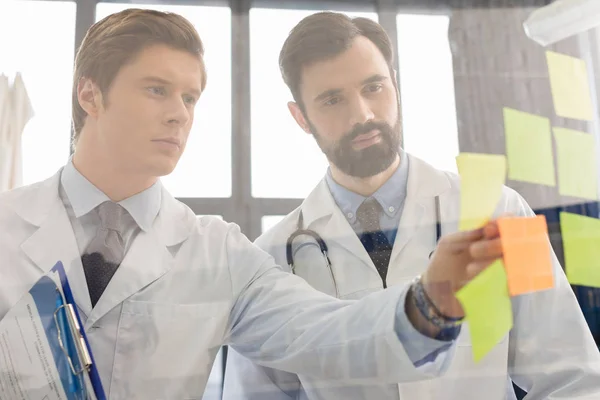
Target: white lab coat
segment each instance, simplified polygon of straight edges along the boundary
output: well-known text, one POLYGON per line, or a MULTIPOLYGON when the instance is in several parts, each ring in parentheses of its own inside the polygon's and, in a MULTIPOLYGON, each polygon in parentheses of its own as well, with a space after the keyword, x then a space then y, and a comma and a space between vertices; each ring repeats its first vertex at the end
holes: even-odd
POLYGON ((21 186, 23 181, 22 162, 22 135, 25 127, 34 114, 21 73, 17 73, 12 86, 10 86, 8 78, 4 75, 0 76, 0 192, 10 190, 21 186))
MULTIPOLYGON (((226 370, 224 400, 253 399, 311 399, 326 400, 343 399, 459 400, 502 399, 514 396, 509 376, 521 387, 529 391, 528 399, 600 399, 600 356, 574 296, 556 257, 552 253, 555 276, 555 289, 513 297, 514 328, 479 364, 474 363, 468 325, 463 325, 454 358, 443 377, 423 382, 353 387, 335 384, 301 374, 295 375, 258 366, 230 350, 226 370)), ((458 175, 437 170, 415 157, 409 155, 409 172, 406 199, 387 274, 388 286, 403 285, 424 272, 429 262, 428 256, 435 246, 435 195, 440 197, 442 228, 443 234, 458 230, 460 183, 458 175)), ((285 244, 288 237, 296 228, 300 208, 304 216, 304 226, 317 232, 327 243, 341 298, 359 298, 382 288, 381 279, 366 251, 344 216, 334 202, 324 179, 296 210, 256 241, 258 245, 273 255, 278 264, 286 265, 285 244)), ((300 241, 295 259, 297 274, 322 291, 334 295, 333 284, 316 244, 301 246, 304 242, 300 241)), ((534 215, 520 195, 511 189, 505 188, 495 214, 534 215)))
POLYGON ((394 330, 397 304, 401 303, 407 288, 397 288, 378 293, 360 302, 343 302, 316 291, 301 279, 283 271, 273 263, 273 259, 246 239, 235 224, 228 224, 214 217, 197 218, 188 208, 163 190, 161 208, 152 229, 137 236, 122 263, 95 307, 91 309, 79 252, 71 225, 59 195, 60 174, 46 181, 0 194, 0 318, 59 260, 63 262, 94 353, 102 382, 111 399, 201 399, 216 353, 223 344, 230 344, 240 352, 271 367, 308 374, 312 373, 334 379, 356 379, 369 382, 417 381, 439 375, 441 369, 417 370, 412 366, 394 330))

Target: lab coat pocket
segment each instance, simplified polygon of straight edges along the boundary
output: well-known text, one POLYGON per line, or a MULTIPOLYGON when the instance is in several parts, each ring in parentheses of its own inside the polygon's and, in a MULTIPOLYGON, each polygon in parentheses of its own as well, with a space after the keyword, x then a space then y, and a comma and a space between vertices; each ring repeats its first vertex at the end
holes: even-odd
POLYGON ((168 304, 132 300, 124 302, 118 329, 114 367, 110 395, 110 399, 201 399, 215 357, 221 345, 228 318, 228 310, 225 304, 218 303, 202 304, 168 304))

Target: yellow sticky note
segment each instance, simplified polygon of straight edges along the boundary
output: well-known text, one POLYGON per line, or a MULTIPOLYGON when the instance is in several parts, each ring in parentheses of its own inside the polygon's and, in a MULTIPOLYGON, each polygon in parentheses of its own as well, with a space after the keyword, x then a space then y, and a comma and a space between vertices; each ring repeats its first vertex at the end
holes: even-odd
POLYGON ((562 117, 591 121, 593 118, 593 110, 590 92, 586 63, 581 59, 550 51, 546 51, 546 55, 551 88, 554 104, 556 114, 562 117))
POLYGON ((512 307, 507 285, 507 278, 502 260, 497 260, 456 293, 457 298, 465 311, 465 317, 470 331, 474 361, 478 362, 497 345, 513 326, 513 320, 512 307))
POLYGON ((509 108, 503 108, 507 158, 508 162, 508 175, 510 179, 514 180, 552 186, 556 186, 555 177, 550 119, 509 108))
POLYGON ((481 227, 490 219, 500 199, 505 181, 507 165, 505 156, 501 155, 466 153, 461 153, 456 158, 458 170, 461 177, 461 190, 459 230, 463 231, 481 227))
POLYGON ((563 195, 579 197, 594 200, 598 200, 598 169, 595 138, 591 134, 564 128, 555 127, 553 128, 557 149, 557 159, 559 183, 559 193, 563 195))
POLYGON ((600 288, 600 220, 595 218, 577 215, 577 214, 562 212, 560 216, 561 229, 565 259, 565 267, 568 280, 571 284, 595 287, 600 288))

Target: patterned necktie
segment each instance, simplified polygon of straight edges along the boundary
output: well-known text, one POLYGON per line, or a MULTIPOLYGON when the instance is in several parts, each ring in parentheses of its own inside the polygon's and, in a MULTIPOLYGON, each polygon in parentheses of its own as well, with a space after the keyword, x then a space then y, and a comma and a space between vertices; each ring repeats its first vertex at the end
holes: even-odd
POLYGON ((101 224, 95 237, 87 248, 85 253, 82 257, 82 261, 92 305, 93 308, 100 297, 122 261, 125 253, 124 243, 120 231, 120 222, 125 212, 124 208, 118 204, 107 201, 98 206, 98 213, 100 217, 101 224))
POLYGON ((365 232, 360 237, 362 243, 368 253, 381 277, 384 288, 387 287, 386 278, 392 247, 385 234, 381 231, 380 222, 380 217, 383 210, 381 206, 377 200, 373 198, 369 198, 363 202, 357 211, 357 218, 365 232))

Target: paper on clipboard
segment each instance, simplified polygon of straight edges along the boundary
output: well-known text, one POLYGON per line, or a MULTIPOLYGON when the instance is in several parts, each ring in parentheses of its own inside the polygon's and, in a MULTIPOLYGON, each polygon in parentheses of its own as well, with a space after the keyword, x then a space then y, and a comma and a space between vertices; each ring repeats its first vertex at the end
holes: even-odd
POLYGON ((71 317, 67 308, 59 271, 55 269, 47 275, 41 278, 34 286, 5 316, 0 322, 0 399, 55 400, 80 400, 97 399, 87 373, 72 374, 73 368, 80 371, 82 366, 72 334, 72 329, 67 320, 71 317))

